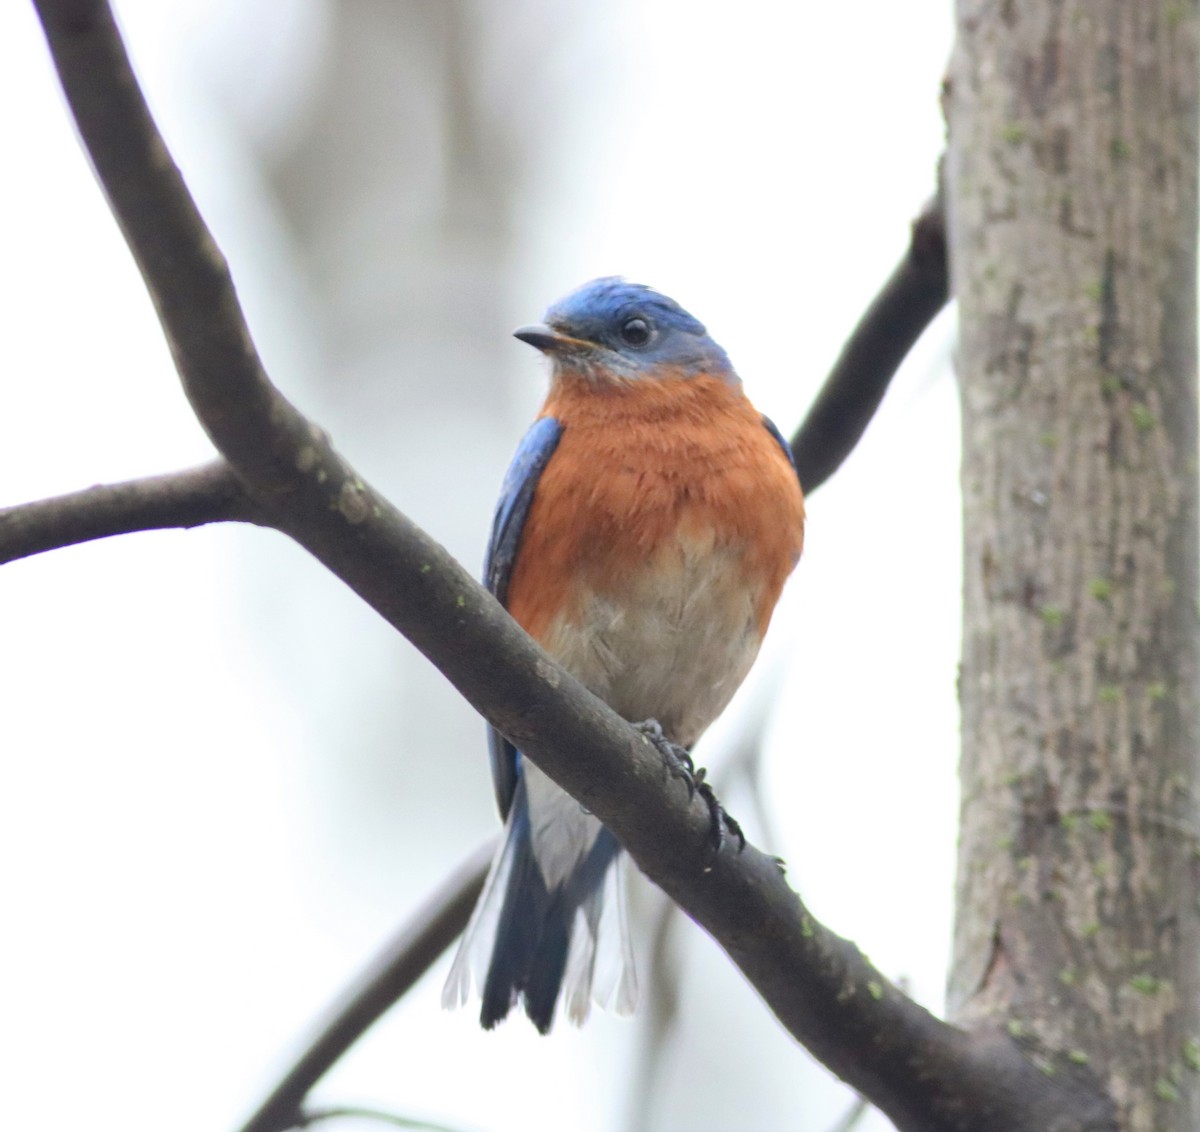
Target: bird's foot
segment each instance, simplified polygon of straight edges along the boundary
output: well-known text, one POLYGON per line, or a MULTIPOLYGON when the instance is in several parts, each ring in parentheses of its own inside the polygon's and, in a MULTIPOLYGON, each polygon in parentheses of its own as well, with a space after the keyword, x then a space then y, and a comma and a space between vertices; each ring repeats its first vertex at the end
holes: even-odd
POLYGON ((631 725, 645 736, 660 754, 670 775, 683 780, 688 790, 690 799, 695 795, 698 786, 694 763, 687 749, 673 742, 666 737, 659 722, 653 718, 631 725))
MULTIPOLYGON (((746 844, 746 839, 739 823, 726 811, 717 798, 712 786, 706 781, 704 767, 695 772, 696 790, 708 806, 710 821, 709 842, 713 862, 719 853, 725 841, 726 831, 736 839, 738 843, 735 852, 741 853, 746 844)), ((711 871, 712 865, 711 860, 705 871, 711 871)))
POLYGON ((707 842, 710 852, 710 860, 704 871, 711 871, 712 864, 724 844, 727 831, 738 840, 737 852, 741 852, 746 843, 744 834, 738 822, 727 813, 721 805, 712 787, 706 780, 706 771, 702 768, 697 770, 687 749, 673 742, 666 737, 659 722, 653 718, 632 725, 646 737, 661 755, 670 775, 682 779, 687 787, 690 799, 699 794, 709 810, 710 827, 707 842))

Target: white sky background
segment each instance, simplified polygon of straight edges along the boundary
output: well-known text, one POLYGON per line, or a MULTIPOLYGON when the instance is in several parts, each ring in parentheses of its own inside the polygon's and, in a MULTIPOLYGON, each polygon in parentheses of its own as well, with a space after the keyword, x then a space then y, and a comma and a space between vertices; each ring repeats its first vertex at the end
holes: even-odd
MULTIPOLYGON (((337 807, 339 705, 384 683, 355 665, 398 646, 386 626, 278 535, 228 528, 131 536, 31 559, 0 570, 0 902, 0 1112, 14 1129, 232 1129, 265 1089, 313 1018, 445 872, 487 832, 488 769, 479 730, 469 815, 440 840, 398 821, 390 841, 337 807), (263 562, 282 579, 275 601, 264 599, 263 562)), ((757 404, 789 432, 799 420, 850 327, 904 248, 910 220, 930 191, 943 133, 936 98, 951 39, 951 5, 640 2, 614 5, 600 46, 575 39, 563 17, 544 42, 563 68, 612 66, 613 102, 582 108, 576 135, 547 137, 562 159, 520 225, 527 270, 514 282, 512 323, 534 320, 549 302, 588 277, 616 272, 661 288, 697 314, 729 352, 757 404)), ((959 568, 958 427, 945 318, 914 353, 857 453, 810 504, 807 547, 768 650, 784 668, 766 787, 792 880, 817 914, 938 1009, 949 938, 954 839, 959 568)), ((71 132, 32 12, 21 2, 0 5, 0 93, 9 166, 0 185, 0 505, 196 463, 211 451, 179 391, 151 307, 71 132)), ((271 127, 321 51, 319 0, 272 4, 270 22, 231 0, 118 6, 154 109, 230 261, 274 378, 289 393, 304 389, 312 356, 296 318, 310 299, 288 271, 289 248, 213 89, 238 87, 238 112, 271 127)), ((581 1034, 562 1023, 546 1042, 519 1021, 484 1036, 471 1015, 436 1008, 444 964, 374 1032, 321 1096, 369 1102, 469 1129, 623 1129, 621 1082, 638 1046, 634 1023, 597 1016, 581 1034)), ((688 927, 683 1039, 667 1058, 663 1108, 648 1119, 653 1132, 830 1128, 849 1101, 783 1034, 709 940, 688 927)), ((473 567, 479 562, 502 462, 472 485, 471 519, 412 513, 473 567)), ((512 415, 497 450, 510 452, 541 393, 544 374, 529 350, 512 345, 512 415)), ((377 760, 405 740, 366 725, 377 760)), ((356 437, 341 431, 337 442, 357 462, 356 437)))

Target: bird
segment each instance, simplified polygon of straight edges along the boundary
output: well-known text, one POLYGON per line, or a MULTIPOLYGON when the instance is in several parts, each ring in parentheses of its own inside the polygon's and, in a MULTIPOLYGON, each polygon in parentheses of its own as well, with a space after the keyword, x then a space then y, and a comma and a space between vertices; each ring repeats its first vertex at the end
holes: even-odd
MULTIPOLYGON (((728 357, 702 324, 675 301, 642 284, 607 276, 586 283, 548 308, 541 323, 518 328, 513 335, 550 358, 550 392, 520 444, 502 483, 484 566, 486 588, 552 657, 652 741, 673 771, 707 796, 719 851, 723 824, 740 835, 691 761, 689 751, 743 681, 757 654, 785 581, 801 557, 805 501, 788 445, 773 423, 752 406, 728 357)), ((637 990, 617 841, 607 828, 492 728, 489 739, 494 788, 506 831, 447 978, 442 1002, 451 1007, 468 1001, 473 981, 481 993, 481 1026, 491 1030, 520 1002, 539 1033, 548 1034, 561 999, 572 1022, 583 1024, 593 999, 624 1014, 633 1011, 637 990)))

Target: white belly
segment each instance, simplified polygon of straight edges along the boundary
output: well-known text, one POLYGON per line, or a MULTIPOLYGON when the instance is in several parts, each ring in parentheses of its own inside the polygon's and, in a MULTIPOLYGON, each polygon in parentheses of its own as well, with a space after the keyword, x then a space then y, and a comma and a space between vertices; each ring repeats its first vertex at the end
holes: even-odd
POLYGON ((654 556, 621 593, 587 593, 579 615, 553 623, 544 643, 550 652, 582 682, 630 722, 656 718, 672 741, 690 748, 726 705, 752 665, 760 644, 756 612, 757 591, 744 577, 740 552, 682 540, 654 556))

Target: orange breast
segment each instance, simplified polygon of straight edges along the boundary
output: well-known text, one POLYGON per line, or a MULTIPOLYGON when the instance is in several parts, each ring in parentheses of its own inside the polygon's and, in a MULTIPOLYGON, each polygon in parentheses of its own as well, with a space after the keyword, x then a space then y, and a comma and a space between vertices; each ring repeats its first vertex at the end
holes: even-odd
POLYGON ((577 378, 557 381, 542 411, 564 425, 562 438, 540 481, 526 523, 508 591, 508 610, 533 637, 543 641, 553 620, 578 612, 571 607, 589 593, 618 597, 666 544, 683 540, 735 552, 754 591, 758 624, 764 633, 784 582, 801 553, 805 512, 798 480, 788 461, 744 394, 719 379, 702 376, 674 381, 648 381, 598 388, 577 378))

